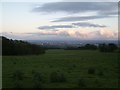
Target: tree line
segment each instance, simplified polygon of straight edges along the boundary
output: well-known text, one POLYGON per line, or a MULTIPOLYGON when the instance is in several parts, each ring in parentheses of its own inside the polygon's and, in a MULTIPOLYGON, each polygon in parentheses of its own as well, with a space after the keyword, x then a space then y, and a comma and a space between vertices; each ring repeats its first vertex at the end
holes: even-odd
POLYGON ((99 44, 98 46, 93 44, 87 44, 83 46, 75 47, 68 47, 64 49, 67 50, 99 50, 101 52, 116 52, 114 51, 119 52, 120 52, 120 46, 119 48, 116 44, 112 43, 107 44, 103 43, 104 44, 99 44))
POLYGON ((45 49, 39 45, 31 44, 27 42, 19 40, 15 40, 9 39, 5 37, 1 36, 2 40, 2 55, 34 55, 32 54, 36 55, 43 54, 45 53, 45 49))
MULTIPOLYGON (((19 40, 15 40, 9 39, 5 37, 2 36, 0 37, 2 41, 2 55, 36 55, 43 54, 46 52, 44 51, 48 49, 47 48, 46 46, 42 46, 34 44, 29 43, 24 41, 19 40)), ((101 52, 120 52, 120 46, 119 48, 116 44, 112 43, 107 44, 103 43, 104 44, 99 44, 98 46, 93 44, 87 44, 82 46, 76 47, 71 47, 69 46, 63 49, 67 50, 99 50, 101 52)))

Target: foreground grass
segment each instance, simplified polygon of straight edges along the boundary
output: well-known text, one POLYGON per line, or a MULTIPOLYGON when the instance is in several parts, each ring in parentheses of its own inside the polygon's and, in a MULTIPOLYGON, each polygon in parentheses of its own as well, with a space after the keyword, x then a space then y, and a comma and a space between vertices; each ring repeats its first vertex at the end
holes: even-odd
POLYGON ((77 50, 48 50, 45 55, 41 55, 35 56, 37 55, 31 56, 3 56, 3 88, 13 88, 15 84, 15 80, 13 80, 12 76, 15 71, 19 70, 23 72, 24 74, 24 79, 19 81, 21 84, 23 88, 32 88, 34 84, 33 79, 33 72, 38 71, 36 72, 40 72, 44 80, 44 82, 42 82, 42 87, 47 88, 76 88, 81 87, 79 84, 79 79, 83 79, 85 86, 83 87, 94 88, 98 87, 97 88, 101 87, 108 88, 116 88, 118 85, 118 58, 117 53, 102 53, 97 51, 77 50), (51 72, 60 72, 64 74, 67 80, 65 81, 67 82, 55 82, 51 83, 50 80, 50 76, 51 72), (95 69, 93 73, 89 73, 88 70, 91 68, 95 69), (102 74, 99 73, 102 72, 102 74))

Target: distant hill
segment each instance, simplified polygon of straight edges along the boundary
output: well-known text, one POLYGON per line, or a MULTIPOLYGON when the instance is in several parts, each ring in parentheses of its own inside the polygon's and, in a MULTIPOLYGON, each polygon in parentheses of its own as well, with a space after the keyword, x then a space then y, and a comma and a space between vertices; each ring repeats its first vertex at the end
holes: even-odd
POLYGON ((2 37, 1 35, 0 40, 2 39, 2 55, 33 55, 44 54, 45 53, 45 49, 43 48, 39 45, 31 44, 27 42, 19 40, 15 40, 9 39, 3 36, 2 37))

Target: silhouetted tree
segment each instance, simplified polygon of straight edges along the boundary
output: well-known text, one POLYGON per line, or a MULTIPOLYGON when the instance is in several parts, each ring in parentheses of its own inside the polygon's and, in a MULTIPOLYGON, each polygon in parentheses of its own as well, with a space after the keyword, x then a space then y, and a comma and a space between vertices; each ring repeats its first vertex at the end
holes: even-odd
POLYGON ((110 44, 99 44, 99 48, 100 52, 113 52, 118 48, 116 44, 112 43, 108 43, 110 44))
POLYGON ((84 49, 94 50, 98 49, 96 48, 98 47, 92 44, 86 44, 84 47, 84 49))
POLYGON ((7 39, 6 37, 2 37, 2 55, 29 55, 36 54, 36 55, 40 54, 44 54, 45 53, 45 49, 39 45, 31 44, 27 42, 19 40, 17 40, 7 39))
POLYGON ((85 44, 87 45, 77 47, 73 47, 71 46, 70 48, 70 46, 64 49, 69 50, 96 50, 97 48, 97 46, 92 44, 85 44))

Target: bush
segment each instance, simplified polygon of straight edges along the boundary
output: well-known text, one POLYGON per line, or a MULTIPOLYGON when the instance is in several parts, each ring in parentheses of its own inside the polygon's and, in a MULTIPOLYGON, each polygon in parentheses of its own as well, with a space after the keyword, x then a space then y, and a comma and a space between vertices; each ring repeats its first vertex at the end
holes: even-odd
POLYGON ((69 71, 66 72, 71 73, 70 69, 69 71))
POLYGON ((16 81, 15 83, 14 81, 14 88, 22 88, 22 87, 21 83, 16 81))
POLYGON ((42 88, 42 83, 39 81, 35 81, 34 84, 33 88, 42 88))
POLYGON ((78 86, 81 87, 79 88, 86 87, 85 80, 83 79, 79 79, 78 82, 78 86))
POLYGON ((76 64, 73 64, 73 68, 77 67, 76 66, 76 64))
POLYGON ((65 82, 66 80, 66 78, 63 73, 61 73, 59 81, 61 82, 65 82))
POLYGON ((63 73, 53 72, 52 72, 50 76, 50 81, 53 82, 65 82, 66 80, 66 78, 63 73))
POLYGON ((16 62, 13 62, 13 64, 16 64, 16 62))
POLYGON ((41 73, 37 72, 34 72, 33 79, 35 81, 42 81, 43 79, 41 73))
POLYGON ((34 74, 35 72, 33 69, 31 73, 34 74))
POLYGON ((120 46, 118 49, 118 53, 120 53, 120 46))
POLYGON ((14 72, 13 75, 13 79, 16 80, 23 80, 24 76, 24 73, 22 71, 18 70, 14 72))
POLYGON ((48 67, 53 68, 53 66, 51 65, 48 67))
POLYGON ((88 70, 88 74, 95 74, 95 69, 93 68, 89 68, 88 70))
POLYGON ((99 80, 97 79, 93 82, 98 86, 96 87, 101 87, 102 86, 99 80))
POLYGON ((104 74, 103 71, 99 71, 98 75, 101 76, 105 75, 104 74))
POLYGON ((102 52, 113 52, 118 49, 117 45, 113 43, 108 43, 110 44, 99 44, 99 51, 102 52))
POLYGON ((32 70, 33 76, 34 88, 41 88, 42 86, 43 78, 41 74, 41 73, 33 71, 32 70))

